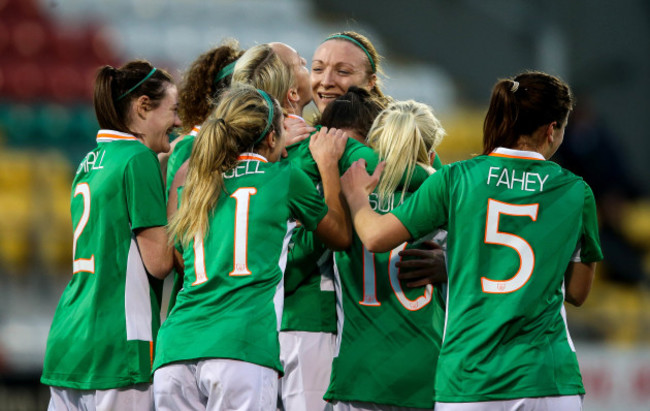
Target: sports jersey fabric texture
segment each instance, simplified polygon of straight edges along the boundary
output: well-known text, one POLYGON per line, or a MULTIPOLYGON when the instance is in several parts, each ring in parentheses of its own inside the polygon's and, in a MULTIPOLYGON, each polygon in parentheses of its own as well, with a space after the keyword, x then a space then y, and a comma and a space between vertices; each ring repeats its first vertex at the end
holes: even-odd
POLYGON ((536 153, 498 148, 493 153, 448 165, 432 175, 408 201, 392 211, 415 239, 438 227, 447 227, 448 298, 445 331, 436 374, 436 402, 467 402, 549 396, 584 394, 584 390, 574 347, 568 332, 564 307, 564 273, 579 243, 581 261, 587 263, 601 260, 595 201, 590 188, 582 179, 536 153))
MULTIPOLYGON (((334 252, 338 322, 337 350, 332 366, 331 381, 324 398, 329 400, 366 402, 404 407, 433 409, 435 370, 441 342, 444 322, 444 302, 440 288, 431 286, 414 288, 409 288, 397 278, 399 270, 395 265, 401 259, 398 254, 400 250, 418 245, 404 244, 387 253, 370 253, 363 245, 355 232, 352 245, 348 250, 334 252)), ((387 204, 380 204, 377 193, 371 193, 370 202, 375 211, 384 214, 400 203, 403 188, 399 186, 387 204)), ((405 198, 409 197, 430 175, 418 165, 415 170, 405 198)))
POLYGON ((303 172, 290 163, 268 163, 265 158, 253 153, 244 153, 236 167, 224 174, 225 189, 221 193, 214 211, 210 216, 208 233, 199 241, 193 240, 183 251, 185 267, 184 285, 177 297, 175 305, 159 332, 154 369, 172 362, 197 360, 203 358, 225 358, 246 361, 283 372, 279 359, 278 331, 280 326, 284 294, 283 277, 289 239, 297 218, 307 229, 314 230, 327 212, 327 207, 311 182, 303 172))
MULTIPOLYGON (((169 198, 171 186, 174 178, 176 174, 185 161, 189 159, 196 136, 200 130, 200 126, 194 126, 190 134, 183 137, 175 146, 168 160, 166 176, 166 197, 169 198)), ((183 281, 182 277, 174 270, 172 272, 173 278, 173 282, 167 310, 167 316, 175 304, 176 296, 182 287, 183 281)))
MULTIPOLYGON (((336 318, 335 299, 332 276, 331 252, 312 233, 299 227, 292 236, 285 277, 288 286, 285 292, 285 302, 282 326, 282 331, 336 332, 336 318)), ((309 150, 311 136, 303 141, 287 146, 288 157, 282 161, 292 163, 308 175, 314 186, 318 185, 321 179, 318 167, 309 150)), ((373 150, 353 139, 348 139, 345 150, 339 162, 339 170, 342 174, 354 161, 363 158, 368 162, 368 168, 374 170, 378 160, 373 150)))
POLYGON ((131 135, 110 130, 100 130, 97 137, 97 148, 88 153, 77 169, 72 186, 71 203, 71 216, 74 229, 73 250, 73 275, 63 293, 55 313, 48 339, 41 382, 48 385, 78 389, 112 389, 150 381, 153 347, 160 320, 160 303, 162 282, 147 275, 136 244, 134 230, 166 225, 165 195, 162 176, 156 154, 131 135))
POLYGON ((174 177, 184 162, 189 159, 196 136, 200 130, 200 126, 194 126, 190 134, 183 136, 181 140, 176 144, 168 160, 166 176, 166 193, 168 198, 174 177))

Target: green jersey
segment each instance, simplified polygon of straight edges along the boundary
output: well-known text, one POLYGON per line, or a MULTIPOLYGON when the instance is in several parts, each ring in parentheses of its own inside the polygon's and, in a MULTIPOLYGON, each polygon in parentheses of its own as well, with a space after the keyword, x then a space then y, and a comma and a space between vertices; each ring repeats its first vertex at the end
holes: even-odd
MULTIPOLYGON (((298 228, 294 233, 291 243, 286 272, 287 286, 285 290, 285 304, 282 325, 282 331, 336 332, 336 314, 331 253, 311 232, 298 228)), ((315 186, 319 184, 321 179, 318 167, 310 152, 309 138, 300 142, 287 147, 288 156, 286 160, 297 166, 307 174, 315 186)), ((379 160, 373 150, 353 139, 348 139, 344 153, 339 161, 339 169, 342 174, 355 161, 364 157, 368 163, 368 168, 373 170, 379 160)))
POLYGON ((194 141, 200 129, 200 126, 196 126, 192 129, 191 133, 183 137, 175 146, 168 160, 166 178, 166 189, 167 197, 169 196, 169 192, 174 178, 176 174, 184 162, 189 159, 193 146, 194 141))
MULTIPOLYGON (((169 198, 171 186, 174 178, 181 166, 189 159, 196 136, 200 130, 200 126, 194 126, 190 134, 183 137, 175 146, 168 160, 166 178, 166 196, 169 198)), ((183 279, 174 269, 173 272, 173 283, 170 295, 170 299, 168 305, 168 315, 175 304, 176 296, 182 287, 183 279)))
POLYGON ((298 227, 293 233, 289 248, 287 266, 285 272, 285 308, 283 316, 281 331, 303 331, 336 333, 336 318, 332 255, 331 251, 318 239, 313 231, 307 230, 303 227, 298 227))
POLYGON ((534 397, 583 394, 584 390, 573 344, 568 333, 564 308, 564 274, 578 246, 580 261, 588 263, 603 259, 598 238, 596 209, 592 191, 582 179, 536 153, 499 148, 491 154, 446 166, 429 178, 411 198, 393 212, 415 239, 439 226, 447 226, 448 299, 446 326, 436 374, 436 400, 443 402, 469 402, 534 397))
POLYGON ((185 268, 184 285, 168 318, 161 327, 156 348, 155 368, 174 362, 197 360, 203 358, 226 358, 244 361, 275 369, 282 373, 278 339, 284 294, 283 277, 289 240, 297 218, 308 230, 314 230, 327 211, 327 207, 308 177, 291 163, 268 163, 264 157, 251 153, 241 155, 238 166, 224 174, 225 188, 209 218, 209 230, 203 238, 195 238, 183 252, 185 268))
MULTIPOLYGON (((349 249, 335 253, 335 271, 338 318, 337 350, 332 366, 331 381, 324 398, 330 400, 370 402, 395 406, 432 409, 434 405, 434 387, 436 364, 441 342, 444 323, 444 307, 443 296, 439 288, 431 285, 417 288, 407 288, 398 278, 399 270, 395 265, 400 260, 399 251, 415 246, 404 243, 387 253, 370 253, 355 233, 352 245, 349 249)), ((391 196, 387 204, 381 204, 376 193, 371 194, 370 203, 374 210, 382 214, 388 212, 401 201, 401 188, 391 196)), ((408 189, 414 191, 430 175, 423 169, 417 166, 408 189)), ((405 198, 409 197, 411 193, 406 193, 405 198)))
POLYGON ((71 213, 74 230, 73 243, 73 275, 61 298, 55 313, 48 339, 41 382, 48 385, 78 389, 111 389, 150 381, 154 339, 159 328, 161 282, 147 276, 135 239, 134 230, 142 228, 167 225, 163 181, 156 154, 131 135, 109 130, 100 130, 97 138, 98 146, 86 156, 79 166, 72 185, 71 213))

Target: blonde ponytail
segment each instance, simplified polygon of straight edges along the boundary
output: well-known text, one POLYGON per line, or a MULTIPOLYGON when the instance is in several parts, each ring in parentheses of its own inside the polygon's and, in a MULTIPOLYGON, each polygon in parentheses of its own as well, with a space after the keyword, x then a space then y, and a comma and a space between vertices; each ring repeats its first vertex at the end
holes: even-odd
POLYGON ((411 100, 391 103, 375 120, 368 136, 368 145, 374 149, 382 160, 386 162, 386 166, 376 190, 382 205, 387 204, 391 196, 400 185, 402 186, 401 203, 408 188, 416 165, 420 165, 430 173, 434 171, 429 164, 430 154, 441 141, 445 134, 441 124, 429 106, 411 100))
MULTIPOLYGON (((224 190, 224 182, 223 173, 235 167, 240 154, 255 147, 259 138, 267 127, 270 109, 267 102, 259 91, 249 85, 235 85, 222 96, 214 112, 203 125, 195 141, 189 161, 187 177, 181 199, 181 206, 169 223, 168 230, 171 238, 176 238, 185 248, 196 235, 205 236, 208 231, 210 214, 217 204, 218 198, 224 190)), ((272 117, 269 133, 281 127, 281 114, 277 101, 272 101, 276 108, 272 117)))

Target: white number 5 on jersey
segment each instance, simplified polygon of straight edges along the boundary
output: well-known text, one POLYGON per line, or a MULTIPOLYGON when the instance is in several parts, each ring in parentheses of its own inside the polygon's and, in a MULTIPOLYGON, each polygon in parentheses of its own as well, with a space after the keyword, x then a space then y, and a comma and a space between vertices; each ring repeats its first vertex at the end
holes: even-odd
POLYGON ((539 204, 518 205, 501 202, 492 199, 488 199, 488 203, 486 223, 485 243, 503 245, 514 249, 519 254, 520 262, 520 267, 516 274, 511 278, 507 280, 492 280, 485 277, 481 278, 483 292, 488 293, 510 293, 518 290, 528 281, 533 271, 535 263, 535 255, 529 243, 519 236, 509 233, 499 231, 499 220, 501 214, 516 216, 528 217, 536 221, 538 212, 539 204))

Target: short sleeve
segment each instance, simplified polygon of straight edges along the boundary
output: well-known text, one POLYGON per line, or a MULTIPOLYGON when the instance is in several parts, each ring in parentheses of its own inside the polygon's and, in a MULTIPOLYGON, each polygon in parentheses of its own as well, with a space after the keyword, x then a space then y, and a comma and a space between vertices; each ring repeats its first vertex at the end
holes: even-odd
POLYGON ((310 179, 303 171, 296 167, 291 167, 290 182, 290 191, 289 206, 292 216, 301 222, 301 223, 307 230, 311 231, 315 230, 317 225, 324 217, 327 213, 328 209, 323 199, 310 179))
MULTIPOLYGON (((365 159, 367 163, 367 169, 369 173, 373 172, 378 162, 378 156, 372 149, 352 138, 348 138, 345 150, 339 162, 339 170, 342 175, 356 160, 365 159)), ((310 137, 296 144, 287 147, 288 156, 287 160, 298 167, 307 174, 314 184, 318 183, 321 179, 317 164, 313 158, 309 149, 310 137)))
POLYGON ((286 147, 288 155, 287 159, 283 159, 280 161, 288 161, 293 165, 303 171, 311 180, 313 185, 317 184, 320 179, 318 167, 309 150, 309 143, 311 136, 306 139, 290 146, 286 147))
POLYGON ((592 191, 588 185, 585 183, 585 194, 582 218, 583 222, 582 227, 582 231, 580 247, 580 261, 586 263, 601 261, 603 257, 599 238, 597 212, 594 196, 592 191))
POLYGON ((443 167, 442 162, 438 153, 434 151, 434 157, 433 161, 432 166, 435 170, 438 170, 443 167))
POLYGON ((128 212, 132 230, 149 227, 162 226, 167 224, 164 186, 159 163, 153 152, 148 150, 137 154, 130 159, 125 168, 124 180, 128 212))
POLYGON ((182 140, 177 143, 168 160, 166 178, 166 192, 169 196, 169 191, 175 175, 184 162, 190 157, 191 152, 195 138, 193 135, 186 135, 182 140))
POLYGON ((445 167, 429 176, 413 195, 409 198, 401 205, 390 212, 396 216, 409 232, 413 239, 417 239, 425 235, 446 224, 448 216, 449 198, 448 186, 449 174, 449 167, 445 167))
POLYGON ((348 138, 345 150, 339 162, 340 173, 342 174, 356 161, 360 159, 366 160, 367 164, 366 168, 369 173, 372 173, 377 165, 379 160, 377 153, 374 152, 374 150, 352 138, 348 138))

